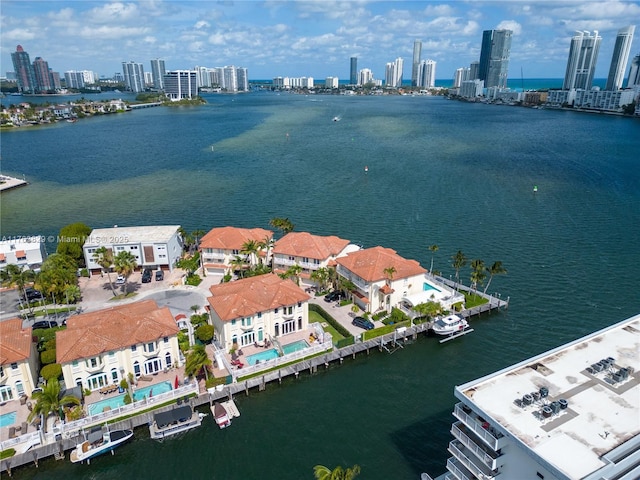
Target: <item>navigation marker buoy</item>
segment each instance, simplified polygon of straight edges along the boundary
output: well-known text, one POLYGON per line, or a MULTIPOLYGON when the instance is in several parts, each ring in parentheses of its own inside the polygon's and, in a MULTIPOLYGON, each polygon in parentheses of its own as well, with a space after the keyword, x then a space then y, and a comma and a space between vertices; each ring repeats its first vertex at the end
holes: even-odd
POLYGON ((538 191, 538 189, 537 185, 534 185, 533 190, 534 193, 538 191))
POLYGON ((368 171, 368 166, 365 166, 364 170, 366 174, 368 171))

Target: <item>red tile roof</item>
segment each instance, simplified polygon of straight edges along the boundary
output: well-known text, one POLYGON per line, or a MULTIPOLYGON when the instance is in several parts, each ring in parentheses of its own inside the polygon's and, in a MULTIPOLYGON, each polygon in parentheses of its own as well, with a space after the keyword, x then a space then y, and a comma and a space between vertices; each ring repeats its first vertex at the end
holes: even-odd
POLYGON ((8 365, 28 359, 31 353, 32 331, 32 327, 22 328, 22 319, 18 318, 13 318, 0 322, 0 365, 8 365))
POLYGON ((230 250, 241 250, 243 245, 247 242, 252 240, 257 242, 261 242, 268 238, 270 240, 273 236, 273 232, 261 228, 247 229, 227 226, 227 227, 212 228, 200 241, 200 248, 230 250))
POLYGON ((22 258, 26 257, 26 254, 24 250, 16 250, 15 254, 16 258, 22 258))
POLYGON ((179 329, 168 307, 159 307, 154 300, 147 300, 70 317, 67 322, 67 329, 56 333, 56 341, 57 363, 67 363, 78 359, 94 357, 102 353, 121 349, 140 343, 150 342, 164 337, 176 335, 179 329))
POLYGON ((307 232, 290 232, 276 242, 272 253, 278 254, 324 260, 337 255, 342 252, 349 242, 336 236, 320 236, 311 234, 307 232))
POLYGON ((215 285, 209 288, 212 296, 208 298, 209 304, 221 320, 226 322, 231 320, 254 315, 258 313, 281 307, 293 305, 299 302, 305 302, 311 297, 291 280, 284 280, 273 274, 266 274, 230 282, 215 285))
POLYGON ((393 275, 393 280, 406 278, 422 274, 427 271, 417 261, 405 259, 397 254, 394 250, 378 246, 371 248, 365 249, 350 253, 347 256, 336 259, 336 262, 359 277, 368 282, 374 282, 389 278, 383 271, 390 267, 394 267, 396 271, 393 275))

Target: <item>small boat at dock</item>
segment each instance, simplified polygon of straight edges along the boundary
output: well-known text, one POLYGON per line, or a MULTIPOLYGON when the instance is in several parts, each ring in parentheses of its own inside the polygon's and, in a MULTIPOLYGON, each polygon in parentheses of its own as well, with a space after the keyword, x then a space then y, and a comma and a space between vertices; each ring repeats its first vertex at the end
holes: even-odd
POLYGON ((215 403, 210 407, 215 420, 220 429, 226 428, 231 425, 231 419, 235 417, 239 417, 240 415, 239 411, 236 406, 234 401, 232 399, 225 402, 215 403))
POLYGON ((168 411, 155 413, 153 421, 149 426, 150 436, 152 439, 161 441, 166 438, 189 430, 197 427, 201 425, 202 419, 206 414, 200 413, 194 410, 187 404, 182 406, 176 406, 168 411))
POLYGON ((113 450, 134 436, 132 430, 116 430, 103 432, 101 426, 90 431, 85 442, 80 444, 71 452, 70 459, 72 463, 80 463, 85 461, 89 462, 92 458, 111 451, 113 455, 113 450))
POLYGON ((438 318, 435 322, 432 328, 433 332, 440 336, 453 335, 462 331, 469 327, 468 321, 454 314, 452 314, 445 317, 438 318))

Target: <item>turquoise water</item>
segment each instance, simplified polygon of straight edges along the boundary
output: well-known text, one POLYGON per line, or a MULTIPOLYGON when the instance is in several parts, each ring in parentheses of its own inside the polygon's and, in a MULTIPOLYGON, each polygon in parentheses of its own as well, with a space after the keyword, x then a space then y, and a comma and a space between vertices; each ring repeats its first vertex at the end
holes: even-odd
POLYGON ((15 412, 11 412, 0 415, 0 427, 4 427, 12 425, 15 421, 16 420, 17 412, 13 411, 15 412))
MULTIPOLYGON (((198 479, 214 472, 219 479, 272 478, 296 480, 313 477, 313 465, 361 465, 363 479, 416 479, 424 470, 435 475, 445 472, 454 398, 452 388, 639 313, 636 265, 640 265, 640 163, 640 120, 628 118, 464 103, 429 97, 349 98, 266 94, 209 96, 210 103, 202 108, 149 109, 48 127, 1 133, 3 174, 25 174, 31 185, 1 195, 1 235, 55 235, 63 224, 82 221, 95 228, 114 225, 181 224, 188 231, 226 225, 268 228, 272 217, 288 217, 299 231, 338 236, 367 247, 381 245, 430 267, 432 255, 428 245, 438 244, 433 267, 445 276, 455 275, 450 258, 461 249, 470 260, 501 261, 509 273, 494 277, 488 290, 510 298, 509 310, 472 319, 473 334, 444 344, 426 336, 391 355, 374 351, 310 375, 304 374, 234 398, 242 414, 229 429, 200 428, 170 447, 152 442, 140 428, 133 441, 91 465, 92 479, 128 478, 133 473, 140 479, 166 478, 170 472, 198 479), (204 445, 215 445, 216 455, 199 455, 204 445), (446 369, 428 368, 424 365, 447 365, 446 369)), ((15 469, 13 478, 82 479, 87 472, 53 459, 40 462, 40 468, 15 469)), ((469 285, 469 265, 460 270, 460 281, 469 285)))
MULTIPOLYGON (((105 407, 109 407, 112 409, 117 409, 117 408, 125 405, 124 400, 125 394, 103 400, 94 403, 88 404, 87 411, 90 416, 103 412, 105 407)), ((135 401, 141 400, 145 397, 149 397, 150 395, 164 393, 172 390, 172 386, 170 382, 161 382, 161 383, 136 389, 133 395, 135 401)))
POLYGON ((298 341, 288 344, 282 346, 282 347, 284 354, 288 354, 305 349, 309 347, 309 344, 304 340, 298 340, 298 341))
POLYGON ((424 282, 423 285, 423 291, 435 290, 436 291, 440 292, 441 290, 427 282, 424 282))
MULTIPOLYGON (((278 351, 275 349, 271 349, 251 355, 247 357, 247 362, 251 365, 255 365, 259 361, 261 362, 273 359, 278 357, 278 351)), ((300 340, 295 342, 288 344, 282 346, 282 350, 285 355, 291 353, 308 348, 308 343, 304 340, 300 340)))

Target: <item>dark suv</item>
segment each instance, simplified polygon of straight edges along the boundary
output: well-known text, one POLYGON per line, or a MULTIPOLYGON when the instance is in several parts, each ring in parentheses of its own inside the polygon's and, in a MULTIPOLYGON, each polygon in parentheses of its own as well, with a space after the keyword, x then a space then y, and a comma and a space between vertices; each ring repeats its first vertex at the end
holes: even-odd
POLYGON ((150 283, 152 278, 152 273, 150 269, 144 269, 142 276, 142 280, 141 278, 142 283, 150 283))
POLYGON ((28 301, 31 302, 33 301, 42 299, 43 297, 41 292, 31 287, 27 287, 29 288, 26 288, 23 297, 23 299, 28 301))
POLYGON ((363 317, 358 316, 353 319, 352 324, 358 327, 362 328, 366 330, 370 330, 374 329, 374 324, 369 320, 363 317))
POLYGON ((38 329, 46 329, 56 327, 59 325, 56 321, 42 320, 44 321, 36 321, 32 326, 33 330, 38 329))
POLYGON ((164 274, 162 270, 157 270, 155 274, 155 280, 158 281, 162 281, 164 277, 164 274))
POLYGON ((340 300, 340 299, 344 297, 343 292, 339 291, 336 290, 328 294, 323 299, 327 302, 331 302, 340 300))

